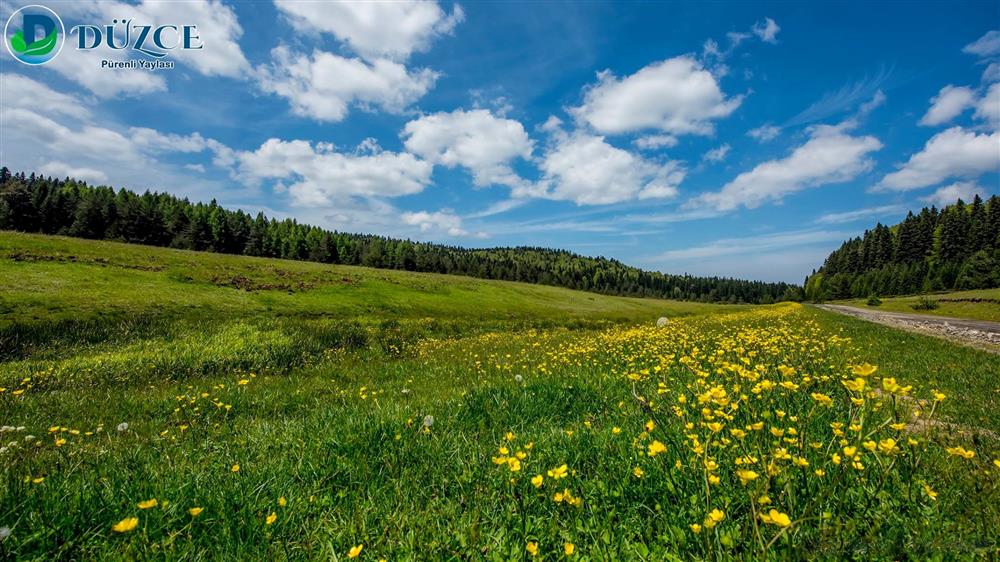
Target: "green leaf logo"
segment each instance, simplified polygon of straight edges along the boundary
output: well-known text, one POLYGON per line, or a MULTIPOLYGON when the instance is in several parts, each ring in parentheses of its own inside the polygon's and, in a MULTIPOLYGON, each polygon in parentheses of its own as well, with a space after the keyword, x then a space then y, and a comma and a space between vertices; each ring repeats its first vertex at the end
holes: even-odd
POLYGON ((29 45, 24 42, 23 33, 20 29, 10 39, 12 49, 18 53, 26 56, 47 54, 53 50, 57 44, 58 40, 58 30, 54 29, 47 36, 34 42, 29 45))
POLYGON ((5 46, 14 59, 28 65, 38 65, 47 63, 60 53, 66 39, 66 32, 63 22, 53 10, 41 5, 28 5, 17 10, 11 14, 3 28, 3 35, 6 40, 5 46))

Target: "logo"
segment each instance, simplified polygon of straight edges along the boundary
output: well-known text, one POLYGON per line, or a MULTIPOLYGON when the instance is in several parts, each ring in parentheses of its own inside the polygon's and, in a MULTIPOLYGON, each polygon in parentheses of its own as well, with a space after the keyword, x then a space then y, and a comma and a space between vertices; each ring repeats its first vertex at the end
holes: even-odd
POLYGON ((46 7, 38 5, 29 5, 19 9, 10 16, 4 28, 4 38, 7 48, 13 57, 24 64, 33 65, 45 64, 59 54, 65 41, 65 29, 62 21, 54 11, 46 7))

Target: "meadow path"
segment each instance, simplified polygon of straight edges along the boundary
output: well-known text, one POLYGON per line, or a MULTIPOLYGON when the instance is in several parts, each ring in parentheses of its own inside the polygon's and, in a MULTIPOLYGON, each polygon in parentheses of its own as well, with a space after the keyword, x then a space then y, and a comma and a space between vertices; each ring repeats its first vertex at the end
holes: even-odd
POLYGON ((995 322, 918 314, 872 310, 842 305, 820 304, 815 307, 898 328, 946 338, 955 342, 971 345, 1000 354, 1000 322, 995 322))

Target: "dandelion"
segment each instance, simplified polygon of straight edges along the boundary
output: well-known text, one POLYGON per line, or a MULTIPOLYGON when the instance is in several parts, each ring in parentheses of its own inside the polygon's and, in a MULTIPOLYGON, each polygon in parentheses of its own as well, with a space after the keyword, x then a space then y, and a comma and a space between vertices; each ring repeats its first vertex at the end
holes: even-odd
POLYGON ((268 526, 273 524, 277 519, 277 515, 275 512, 271 512, 266 518, 265 522, 268 526))
POLYGON ((279 496, 278 503, 279 507, 284 507, 287 505, 287 501, 285 497, 281 496, 280 498, 279 496))
POLYGON ((241 469, 240 465, 238 464, 233 464, 231 468, 231 473, 238 473, 241 469))
POLYGON ((143 510, 152 508, 158 505, 158 501, 154 498, 148 500, 142 501, 137 504, 138 508, 143 510))
POLYGON ((923 490, 930 500, 937 501, 938 493, 932 489, 926 482, 923 486, 923 490))
POLYGON ((538 552, 538 546, 537 542, 533 541, 529 541, 526 545, 526 550, 532 557, 537 556, 538 552))
POLYGON ((761 513, 760 517, 763 522, 768 524, 772 524, 783 528, 791 525, 791 520, 788 515, 780 512, 772 508, 767 514, 761 513))
POLYGON ((360 555, 363 548, 363 544, 359 544, 359 545, 351 547, 348 553, 348 558, 356 558, 360 555))
POLYGON ((747 485, 748 483, 757 479, 759 474, 754 471, 750 470, 741 470, 743 469, 737 471, 737 475, 743 485, 747 485))
POLYGON ((122 422, 116 426, 117 431, 120 433, 127 431, 129 428, 129 424, 126 422, 122 422))
POLYGON ((43 476, 39 476, 41 477, 36 477, 32 479, 32 483, 35 484, 40 484, 44 482, 45 481, 45 477, 43 476))
POLYGON ((5 527, 0 527, 0 541, 3 541, 10 537, 11 533, 11 529, 9 527, 3 526, 5 527))
MULTIPOLYGON (((519 374, 516 374, 514 378, 517 383, 519 384, 523 382, 523 376, 519 374)), ((537 545, 536 548, 537 550, 537 545)))
POLYGON ((434 423, 434 417, 431 415, 426 415, 423 420, 422 424, 425 429, 429 429, 434 423))
POLYGON ((193 507, 188 510, 188 511, 191 517, 197 517, 202 513, 203 509, 202 507, 193 507))
POLYGON ((652 420, 648 420, 650 421, 647 421, 644 427, 647 432, 651 432, 655 429, 656 425, 654 421, 652 420))
POLYGON ((112 526, 112 531, 119 533, 124 533, 133 531, 138 525, 139 521, 137 517, 129 517, 122 520, 112 526))
POLYGON ((705 527, 710 529, 725 519, 725 514, 721 509, 715 508, 707 515, 703 523, 705 527))
POLYGON ((568 465, 564 464, 556 468, 547 471, 548 476, 556 480, 566 477, 568 470, 568 465))
POLYGON ((654 457, 659 454, 667 451, 666 447, 661 441, 655 440, 647 446, 647 455, 650 457, 654 457))
POLYGON ((621 428, 616 426, 611 428, 613 429, 611 430, 612 434, 617 435, 621 433, 621 428))
POLYGON ((971 459, 975 457, 975 452, 971 450, 967 450, 960 446, 954 446, 956 447, 947 448, 945 451, 954 456, 959 456, 965 459, 971 459))
POLYGON ((867 363, 863 363, 865 364, 852 366, 852 373, 858 376, 865 377, 869 376, 873 374, 877 371, 878 367, 867 363))
POLYGON ((565 542, 564 545, 564 552, 566 556, 571 556, 574 554, 575 550, 575 546, 573 543, 569 542, 565 542))

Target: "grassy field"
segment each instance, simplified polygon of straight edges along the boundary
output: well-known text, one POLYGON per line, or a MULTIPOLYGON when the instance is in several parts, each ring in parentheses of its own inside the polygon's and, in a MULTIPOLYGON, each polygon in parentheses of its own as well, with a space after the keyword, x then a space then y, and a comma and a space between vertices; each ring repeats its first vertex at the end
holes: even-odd
POLYGON ((924 314, 949 317, 1000 322, 1000 288, 932 294, 925 298, 938 304, 938 308, 929 310, 922 309, 916 310, 912 306, 926 297, 918 296, 894 297, 883 297, 881 306, 876 307, 869 307, 866 303, 868 299, 854 299, 835 302, 841 304, 865 308, 875 308, 888 311, 924 314))
POLYGON ((794 304, 765 307, 729 307, 607 297, 546 287, 203 254, 0 233, 3 364, 0 369, 0 558, 32 560, 72 559, 563 560, 988 558, 1000 554, 1000 357, 794 304), (673 317, 668 327, 654 327, 661 314, 673 317))

